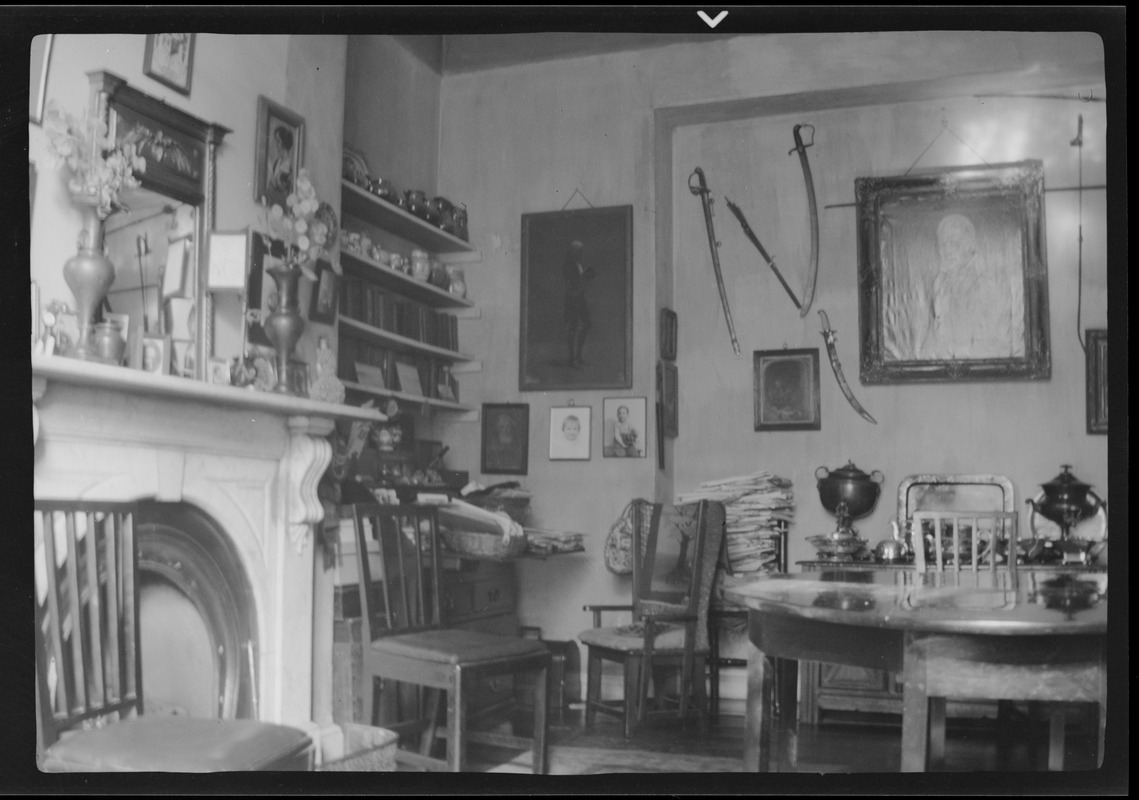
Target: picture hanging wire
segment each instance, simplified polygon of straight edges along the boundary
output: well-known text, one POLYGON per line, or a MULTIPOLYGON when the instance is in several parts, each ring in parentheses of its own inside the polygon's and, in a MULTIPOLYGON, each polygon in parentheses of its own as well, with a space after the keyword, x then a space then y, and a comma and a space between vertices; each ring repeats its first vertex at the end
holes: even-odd
POLYGON ((580 196, 585 203, 592 209, 594 206, 585 195, 581 192, 579 188, 575 188, 574 191, 561 209, 563 212, 569 205, 575 196, 580 196))
POLYGON ((1082 349, 1086 354, 1086 348, 1081 333, 1082 287, 1082 249, 1083 241, 1082 218, 1082 198, 1083 192, 1082 173, 1083 121, 1082 115, 1078 115, 1077 136, 1070 142, 1070 146, 1078 147, 1078 272, 1077 295, 1077 312, 1076 327, 1077 339, 1082 349))
POLYGON ((925 154, 933 145, 938 140, 942 134, 947 132, 967 149, 983 163, 987 166, 992 166, 953 131, 949 128, 944 108, 942 108, 942 128, 915 160, 903 175, 903 177, 909 174, 925 154))

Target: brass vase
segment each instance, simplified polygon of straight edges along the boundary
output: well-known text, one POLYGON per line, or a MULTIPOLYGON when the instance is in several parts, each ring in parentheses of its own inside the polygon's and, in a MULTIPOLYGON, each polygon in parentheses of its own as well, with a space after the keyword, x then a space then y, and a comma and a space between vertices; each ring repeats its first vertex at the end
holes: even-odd
POLYGON ((276 309, 264 320, 264 328, 267 336, 274 346, 276 351, 277 382, 273 390, 278 393, 291 394, 288 368, 291 355, 305 328, 305 322, 299 311, 298 302, 298 288, 301 272, 299 268, 288 266, 275 266, 267 270, 276 283, 278 300, 276 309))
POLYGON ((95 204, 79 201, 83 216, 83 227, 78 237, 77 254, 66 261, 63 270, 65 280, 75 299, 78 328, 78 339, 66 355, 80 359, 98 359, 92 342, 93 320, 115 278, 114 264, 105 255, 103 246, 104 224, 95 204))

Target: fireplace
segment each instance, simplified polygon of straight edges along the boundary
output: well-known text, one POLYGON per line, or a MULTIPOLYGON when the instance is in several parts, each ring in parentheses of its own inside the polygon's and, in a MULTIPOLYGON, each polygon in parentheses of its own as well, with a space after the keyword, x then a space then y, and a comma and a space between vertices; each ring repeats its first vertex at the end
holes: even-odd
MULTIPOLYGON (((331 587, 315 580, 312 526, 324 516, 315 488, 332 455, 327 439, 336 418, 383 419, 377 412, 222 386, 49 356, 33 358, 33 417, 35 436, 35 497, 140 502, 140 556, 143 623, 163 636, 163 618, 177 619, 185 628, 190 657, 208 677, 185 689, 197 714, 248 717, 306 727, 330 721, 331 665, 331 587)), ((153 685, 162 703, 163 679, 177 684, 176 665, 148 675, 144 640, 144 693, 153 685)), ((165 646, 156 645, 149 660, 160 659, 165 646)), ((178 712, 183 700, 165 699, 178 712)))

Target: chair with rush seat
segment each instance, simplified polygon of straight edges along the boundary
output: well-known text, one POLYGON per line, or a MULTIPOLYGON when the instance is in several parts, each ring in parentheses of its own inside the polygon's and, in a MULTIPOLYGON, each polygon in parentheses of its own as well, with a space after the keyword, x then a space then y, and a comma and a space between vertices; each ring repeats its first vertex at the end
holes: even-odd
POLYGON ((401 740, 396 760, 416 769, 459 772, 466 770, 468 741, 531 751, 533 773, 542 775, 547 769, 547 680, 550 664, 550 650, 539 640, 490 634, 446 626, 442 617, 440 560, 437 510, 434 506, 357 504, 343 507, 342 517, 353 520, 360 576, 361 621, 363 634, 363 708, 374 723, 377 710, 375 680, 423 688, 431 701, 425 704, 417 691, 411 718, 400 708, 401 692, 384 692, 384 700, 396 704, 396 722, 383 721, 383 726, 400 734, 401 740), (468 714, 468 698, 477 682, 490 677, 532 675, 534 686, 534 711, 532 736, 524 737, 487 730, 475 730, 468 714), (446 693, 445 758, 433 756, 441 694, 446 693), (378 574, 373 575, 372 559, 363 555, 372 550, 379 565, 378 574), (418 735, 418 752, 410 749, 418 735), (374 539, 378 546, 369 548, 368 539, 374 539))
POLYGON ((135 538, 135 505, 122 503, 36 501, 34 513, 36 614, 36 692, 40 740, 39 767, 45 772, 195 772, 312 769, 315 752, 309 735, 297 728, 251 720, 144 714, 139 615, 138 553, 135 538))
POLYGON ((579 634, 579 640, 589 648, 585 726, 593 726, 597 712, 623 717, 625 738, 632 738, 636 726, 648 715, 648 686, 654 684, 657 710, 662 710, 665 672, 679 673, 679 689, 675 699, 680 719, 686 716, 691 704, 698 713, 701 730, 708 727, 708 706, 705 683, 709 649, 708 622, 713 579, 724 534, 725 511, 722 503, 706 501, 673 508, 638 500, 633 507, 633 601, 631 605, 586 605, 585 610, 593 612, 593 627, 579 634), (610 701, 601 699, 601 671, 605 660, 623 665, 623 694, 620 700, 610 701), (601 627, 602 612, 631 612, 632 625, 601 627))

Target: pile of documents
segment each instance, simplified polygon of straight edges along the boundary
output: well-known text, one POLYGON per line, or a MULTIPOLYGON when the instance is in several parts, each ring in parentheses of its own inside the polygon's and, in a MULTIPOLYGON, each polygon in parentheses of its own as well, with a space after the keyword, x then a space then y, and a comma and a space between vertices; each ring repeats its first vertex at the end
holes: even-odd
POLYGON ((584 534, 532 528, 525 528, 528 545, 527 551, 542 554, 576 552, 584 550, 584 534))
POLYGON ((695 491, 678 495, 677 504, 694 503, 704 499, 724 503, 726 516, 725 533, 725 548, 730 568, 733 573, 774 570, 778 568, 780 531, 794 519, 794 500, 791 481, 768 472, 759 472, 755 474, 702 482, 695 491))

